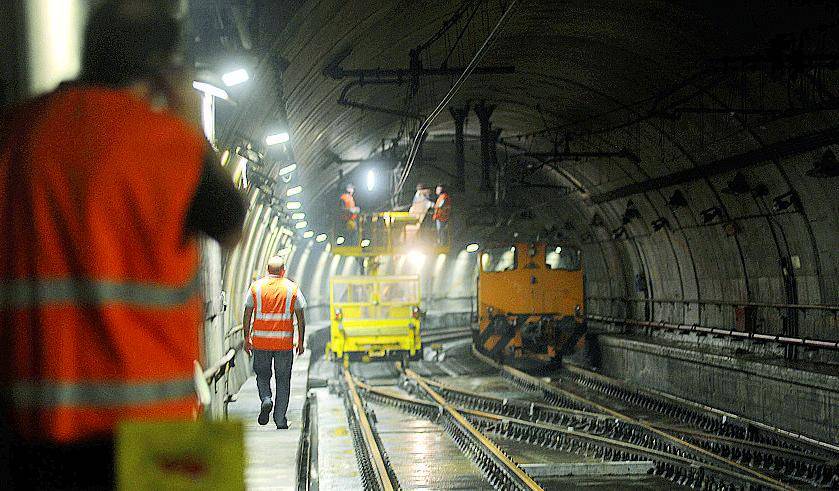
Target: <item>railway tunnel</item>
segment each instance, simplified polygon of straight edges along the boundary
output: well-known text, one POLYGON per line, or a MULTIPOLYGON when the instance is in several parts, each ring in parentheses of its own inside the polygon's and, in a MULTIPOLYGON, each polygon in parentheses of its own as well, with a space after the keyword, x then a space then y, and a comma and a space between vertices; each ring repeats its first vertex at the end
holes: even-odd
MULTIPOLYGON (((231 489, 672 489, 786 489, 839 487, 839 293, 837 121, 839 83, 839 7, 830 1, 771 0, 765 2, 472 0, 437 2, 299 0, 189 1, 185 20, 188 57, 202 101, 203 129, 248 204, 242 240, 229 250, 206 238, 201 244, 204 311, 200 363, 206 383, 201 422, 240 422, 231 489), (251 357, 243 350, 243 300, 273 255, 285 259, 286 273, 306 295, 306 353, 294 360, 288 430, 256 425, 259 404, 251 357), (372 341, 353 358, 333 350, 353 301, 336 308, 340 278, 373 283, 386 278, 413 278, 417 350, 397 357, 372 341), (442 184, 452 205, 445 238, 439 238, 430 217, 415 225, 409 211, 416 192, 442 184), (353 182, 360 215, 351 231, 340 218, 340 194, 353 182), (516 364, 536 343, 539 366, 516 364), (563 250, 570 251, 571 266, 545 266, 563 250), (528 329, 553 333, 527 343, 528 329), (395 224, 400 219, 417 228, 413 236, 395 224)), ((47 91, 76 75, 86 13, 97 2, 35 0, 3 8, 3 106, 47 91)), ((156 483, 132 475, 119 482, 124 489, 153 489, 156 483)), ((355 301, 375 311, 384 301, 377 297, 355 301)))

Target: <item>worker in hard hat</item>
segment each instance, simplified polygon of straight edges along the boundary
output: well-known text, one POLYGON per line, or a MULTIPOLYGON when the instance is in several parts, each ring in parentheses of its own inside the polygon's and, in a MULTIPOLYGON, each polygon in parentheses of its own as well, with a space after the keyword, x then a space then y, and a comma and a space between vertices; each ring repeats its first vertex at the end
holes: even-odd
POLYGON ((0 455, 0 487, 7 489, 111 489, 114 485, 114 431, 125 420, 164 421, 193 419, 197 406, 194 382, 194 361, 200 358, 199 328, 204 320, 198 239, 203 234, 231 247, 239 240, 246 206, 200 130, 200 101, 191 86, 193 77, 180 67, 180 23, 171 1, 106 0, 88 19, 80 79, 10 111, 0 121, 0 358, 0 455))
POLYGON ((448 226, 451 213, 452 203, 448 192, 443 184, 438 184, 435 191, 437 196, 434 206, 434 210, 433 219, 435 223, 437 232, 437 243, 441 246, 449 245, 448 226))
POLYGON ((340 210, 340 225, 343 229, 345 236, 346 243, 349 245, 358 245, 358 224, 360 209, 356 204, 354 198, 355 188, 352 183, 348 183, 345 188, 345 192, 341 194, 339 202, 340 210))

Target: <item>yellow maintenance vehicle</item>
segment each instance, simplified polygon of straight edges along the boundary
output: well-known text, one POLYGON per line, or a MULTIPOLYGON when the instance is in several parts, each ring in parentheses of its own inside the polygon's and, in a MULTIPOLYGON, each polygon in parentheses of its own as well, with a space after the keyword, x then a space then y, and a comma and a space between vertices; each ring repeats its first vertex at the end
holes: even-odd
POLYGON ((349 241, 339 233, 333 234, 332 252, 337 255, 358 257, 362 262, 362 275, 350 276, 334 276, 330 278, 330 340, 326 348, 327 359, 360 360, 401 360, 420 359, 422 352, 421 330, 424 314, 421 307, 420 275, 379 275, 380 258, 401 256, 411 254, 434 254, 447 252, 448 248, 425 244, 420 240, 419 219, 407 212, 382 212, 361 218, 356 239, 349 241))
POLYGON ((561 361, 561 357, 572 352, 586 329, 584 279, 579 250, 569 245, 550 244, 543 242, 520 242, 487 247, 481 251, 478 284, 478 330, 474 332, 474 344, 476 349, 498 361, 527 370, 535 370, 557 366, 561 361))

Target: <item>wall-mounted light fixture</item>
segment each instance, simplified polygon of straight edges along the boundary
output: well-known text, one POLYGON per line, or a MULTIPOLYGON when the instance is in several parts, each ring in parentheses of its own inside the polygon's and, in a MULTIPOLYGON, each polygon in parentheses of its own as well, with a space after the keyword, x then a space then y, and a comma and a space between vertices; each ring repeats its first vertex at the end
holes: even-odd
POLYGON ((806 175, 810 177, 825 178, 835 177, 839 176, 839 163, 834 152, 829 147, 820 157, 815 160, 813 168, 807 171, 806 175))
POLYGON ((724 193, 734 195, 743 195, 748 193, 751 191, 751 187, 743 173, 737 172, 726 184, 721 190, 724 193))
POLYGON ((286 132, 282 132, 280 133, 272 134, 266 137, 265 141, 266 145, 270 146, 279 145, 277 144, 287 143, 290 139, 290 135, 286 132))
POLYGON ((641 218, 641 214, 632 200, 627 201, 627 206, 622 218, 622 224, 625 225, 629 224, 632 220, 641 218))
POLYGON ((288 197, 293 196, 299 194, 303 192, 303 190, 302 186, 294 186, 296 187, 289 188, 286 193, 288 197))
POLYGON ((673 193, 669 198, 667 202, 668 207, 672 210, 689 206, 684 195, 681 191, 677 189, 673 193))
POLYGON ((712 222, 716 219, 724 217, 724 213, 722 209, 716 206, 714 206, 703 210, 699 212, 702 218, 703 224, 708 224, 712 222))
POLYGON ((308 224, 307 221, 303 220, 305 221, 301 221, 294 225, 296 229, 301 229, 306 228, 308 224))
POLYGON ((661 217, 651 222, 651 224, 653 231, 659 231, 665 228, 669 230, 670 226, 668 220, 665 218, 661 217))
POLYGON ((472 243, 466 246, 466 251, 470 253, 473 253, 479 250, 480 246, 476 243, 472 243))
POLYGON ((802 208, 802 204, 798 195, 795 192, 791 191, 775 197, 772 201, 772 209, 776 212, 781 212, 793 207, 795 212, 800 212, 802 208))
POLYGON ((247 82, 250 78, 250 76, 246 69, 240 68, 224 74, 221 76, 222 80, 226 86, 231 87, 247 82))
POLYGON ((290 210, 297 210, 301 208, 302 207, 302 203, 297 201, 290 201, 286 203, 286 208, 290 210))
POLYGON ((619 240, 627 237, 627 232, 626 227, 622 226, 617 228, 612 231, 612 238, 616 240, 619 240))
POLYGON ((303 235, 304 238, 308 239, 313 237, 314 235, 314 231, 310 230, 307 230, 303 235))
POLYGON ((305 219, 305 213, 301 212, 296 212, 291 215, 291 219, 294 220, 301 220, 305 219))
POLYGON ((327 234, 322 234, 324 233, 320 234, 315 238, 316 242, 323 242, 327 240, 327 234))
POLYGON ((289 174, 297 169, 297 165, 294 163, 291 164, 281 168, 278 173, 279 176, 283 176, 289 174))

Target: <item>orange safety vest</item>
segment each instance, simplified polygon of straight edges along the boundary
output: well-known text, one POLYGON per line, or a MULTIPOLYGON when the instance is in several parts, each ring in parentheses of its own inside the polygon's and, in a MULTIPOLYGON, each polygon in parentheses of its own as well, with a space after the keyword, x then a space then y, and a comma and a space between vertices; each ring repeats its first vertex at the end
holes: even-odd
POLYGON ((293 349, 293 339, 294 331, 293 316, 297 298, 298 286, 289 279, 275 275, 269 275, 253 283, 250 289, 254 307, 254 320, 252 326, 252 342, 254 349, 263 350, 276 350, 281 351, 293 349))
POLYGON ((109 437, 120 420, 192 419, 196 406, 193 363, 199 356, 199 327, 203 319, 197 241, 185 238, 185 218, 196 190, 206 150, 206 142, 198 130, 125 91, 101 88, 64 87, 16 110, 0 124, 0 370, 1 404, 20 438, 61 444, 109 437))
POLYGON ((445 222, 449 220, 451 208, 451 201, 448 193, 442 192, 438 197, 435 204, 435 210, 433 215, 433 219, 438 221, 445 222))
POLYGON ((350 210, 356 207, 356 205, 353 196, 348 193, 345 193, 340 196, 340 198, 343 204, 342 219, 344 221, 349 221, 357 219, 357 215, 350 210))

